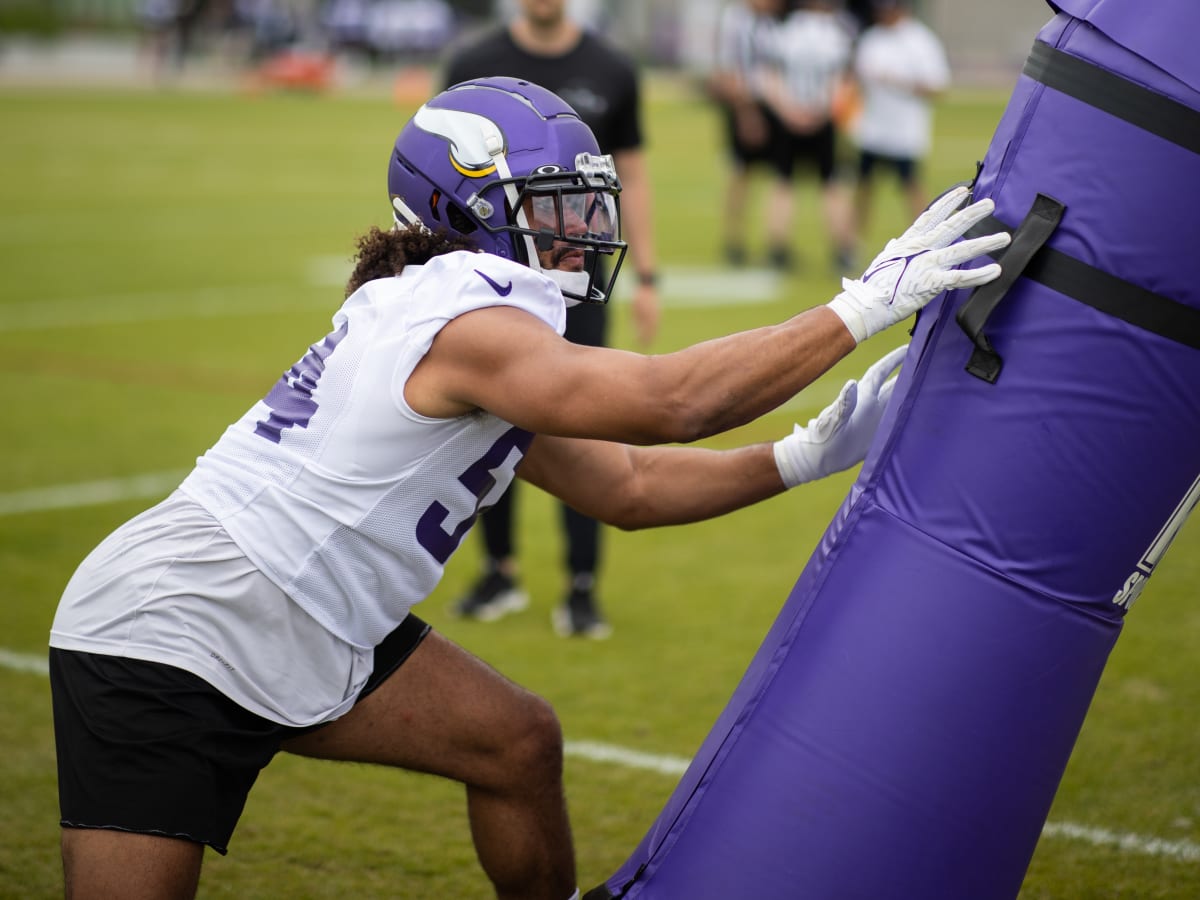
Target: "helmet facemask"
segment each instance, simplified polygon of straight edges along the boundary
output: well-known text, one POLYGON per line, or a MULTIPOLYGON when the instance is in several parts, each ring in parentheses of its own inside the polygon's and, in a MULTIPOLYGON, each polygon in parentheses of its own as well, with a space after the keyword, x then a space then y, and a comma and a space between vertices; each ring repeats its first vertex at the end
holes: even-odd
POLYGON ((519 261, 546 275, 558 285, 568 306, 582 302, 605 303, 609 299, 627 247, 620 239, 618 195, 620 188, 611 157, 580 153, 575 161, 575 170, 569 171, 555 165, 544 165, 523 179, 514 179, 504 185, 513 224, 504 228, 513 233, 519 261))

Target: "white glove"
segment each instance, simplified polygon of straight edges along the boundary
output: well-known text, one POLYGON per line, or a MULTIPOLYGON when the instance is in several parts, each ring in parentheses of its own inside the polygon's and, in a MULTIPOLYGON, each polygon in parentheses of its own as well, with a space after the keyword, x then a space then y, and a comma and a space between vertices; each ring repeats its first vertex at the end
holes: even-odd
POLYGON ((848 381, 835 401, 805 427, 796 425, 793 433, 774 443, 775 460, 784 484, 790 488, 851 467, 864 459, 897 380, 886 378, 900 363, 908 348, 904 345, 890 352, 870 367, 859 382, 848 381))
POLYGON ((963 263, 1008 245, 1011 238, 1004 232, 955 243, 965 232, 992 212, 995 204, 989 199, 981 200, 955 213, 968 194, 967 187, 959 186, 949 191, 930 206, 901 237, 890 240, 859 280, 843 279, 843 290, 827 305, 839 316, 858 343, 915 313, 943 291, 986 284, 998 277, 1002 269, 995 263, 968 270, 954 268, 963 263))

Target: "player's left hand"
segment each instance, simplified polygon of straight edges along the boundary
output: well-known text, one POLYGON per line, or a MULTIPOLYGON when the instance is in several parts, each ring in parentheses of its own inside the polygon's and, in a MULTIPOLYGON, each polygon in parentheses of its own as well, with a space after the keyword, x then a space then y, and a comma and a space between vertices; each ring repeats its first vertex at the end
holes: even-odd
POLYGON ((869 368, 860 381, 848 381, 832 404, 804 427, 796 425, 792 433, 774 444, 775 459, 782 479, 788 488, 819 479, 857 464, 864 459, 897 380, 888 377, 901 362, 907 350, 905 345, 888 353, 869 368))

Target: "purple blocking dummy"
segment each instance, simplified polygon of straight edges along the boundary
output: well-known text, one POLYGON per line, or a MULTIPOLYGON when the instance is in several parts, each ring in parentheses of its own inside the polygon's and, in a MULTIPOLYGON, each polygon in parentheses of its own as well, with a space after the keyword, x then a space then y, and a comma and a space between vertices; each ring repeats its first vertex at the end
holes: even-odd
POLYGON ((975 182, 975 197, 994 197, 996 225, 1015 231, 1000 283, 944 295, 920 315, 895 396, 861 473, 732 697, 662 812, 624 866, 587 896, 667 900, 832 898, 986 900, 1016 897, 1088 707, 1126 613, 1197 499, 1200 469, 1200 229, 1191 202, 1200 183, 1200 57, 1188 43, 1200 29, 1200 5, 1193 0, 1162 0, 1149 15, 1137 0, 1061 0, 1036 41, 975 182))

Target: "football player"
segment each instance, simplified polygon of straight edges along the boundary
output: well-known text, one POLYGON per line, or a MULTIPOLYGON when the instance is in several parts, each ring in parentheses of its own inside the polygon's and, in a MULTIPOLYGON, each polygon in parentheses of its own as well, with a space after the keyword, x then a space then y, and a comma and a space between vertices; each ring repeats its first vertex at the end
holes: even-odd
POLYGON ((899 354, 889 354, 813 421, 776 442, 723 451, 680 446, 748 422, 785 402, 869 336, 907 317, 943 290, 988 282, 999 266, 956 267, 1007 243, 1007 234, 955 242, 992 209, 989 201, 965 207, 963 188, 942 198, 836 298, 782 322, 658 356, 571 344, 560 336, 568 304, 605 302, 620 268, 619 185, 611 159, 601 155, 590 131, 561 98, 526 81, 491 77, 457 85, 426 102, 398 134, 387 173, 395 227, 365 234, 346 298, 331 326, 265 396, 225 431, 171 496, 117 529, 84 560, 66 587, 50 636, 66 896, 192 897, 206 845, 223 854, 257 773, 277 753, 391 765, 463 782, 478 859, 499 898, 566 900, 578 891, 563 787, 561 728, 551 707, 428 627, 411 610, 432 591, 475 518, 518 475, 600 520, 628 529, 698 521, 746 506, 861 461, 881 415, 899 354))

